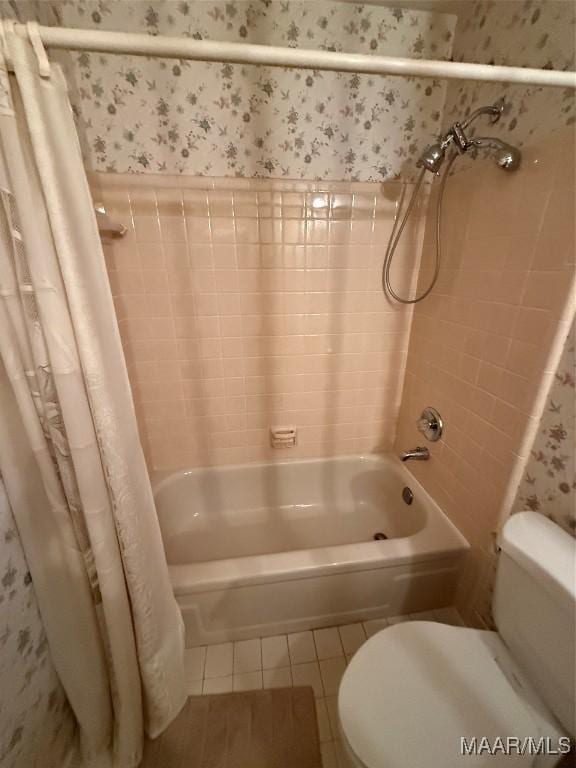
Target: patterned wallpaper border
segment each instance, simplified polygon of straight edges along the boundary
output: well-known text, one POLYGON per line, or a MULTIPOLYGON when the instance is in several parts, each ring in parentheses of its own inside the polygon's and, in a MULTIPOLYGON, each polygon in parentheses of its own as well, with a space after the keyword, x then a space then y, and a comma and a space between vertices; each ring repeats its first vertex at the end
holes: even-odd
MULTIPOLYGON (((480 105, 506 97, 504 119, 490 131, 522 147, 539 141, 553 130, 576 121, 576 96, 569 90, 489 84, 362 76, 75 53, 66 64, 87 165, 91 170, 142 173, 178 173, 194 175, 366 180, 414 179, 414 161, 419 150, 446 125, 480 105)), ((233 0, 229 2, 106 0, 0 0, 1 15, 84 28, 122 30, 281 45, 460 60, 561 69, 575 68, 576 8, 571 1, 508 0, 497 5, 491 0, 472 0, 454 5, 460 16, 436 12, 386 8, 370 4, 296 0, 233 0)), ((459 162, 457 172, 464 170, 470 161, 459 162)))
MULTIPOLYGON (((416 151, 439 131, 446 90, 446 81, 374 76, 97 54, 72 54, 71 93, 83 138, 88 165, 94 170, 142 173, 159 172, 217 176, 247 176, 366 181, 379 181, 412 174, 416 151)), ((399 10, 370 5, 320 1, 312 3, 299 0, 233 0, 229 2, 152 2, 93 0, 65 0, 53 3, 66 26, 141 32, 284 46, 441 59, 450 59, 456 17, 452 14, 399 10)))

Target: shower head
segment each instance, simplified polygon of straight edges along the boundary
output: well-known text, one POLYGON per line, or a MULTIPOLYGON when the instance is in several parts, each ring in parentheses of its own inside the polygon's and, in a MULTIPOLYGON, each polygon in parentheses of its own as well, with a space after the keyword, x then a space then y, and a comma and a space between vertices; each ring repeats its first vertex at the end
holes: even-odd
POLYGON ((488 148, 494 150, 493 155, 494 159, 498 166, 505 170, 513 171, 519 168, 521 161, 521 153, 519 149, 495 137, 481 137, 472 139, 474 146, 488 148))
POLYGON ((417 167, 422 167, 432 172, 437 174, 443 162, 445 155, 445 150, 441 143, 434 143, 425 148, 420 157, 417 163, 417 167))
POLYGON ((502 146, 494 152, 494 158, 498 165, 505 170, 515 170, 520 166, 521 160, 521 153, 519 149, 511 145, 502 142, 502 146))
MULTIPOLYGON (((521 161, 521 153, 519 149, 495 137, 478 137, 471 140, 468 144, 468 148, 485 148, 493 150, 493 157, 498 166, 507 171, 513 171, 519 168, 521 161)), ((425 169, 435 174, 439 174, 440 169, 444 161, 446 152, 446 148, 444 143, 434 143, 425 148, 417 162, 417 166, 425 169)))
POLYGON ((493 123, 497 123, 505 109, 505 102, 501 99, 493 105, 478 108, 463 123, 457 122, 453 123, 447 133, 440 137, 438 141, 426 147, 418 159, 417 166, 438 175, 445 158, 447 149, 452 146, 461 154, 466 153, 470 148, 479 147, 488 147, 494 149, 494 159, 500 167, 506 170, 515 170, 520 166, 521 154, 518 149, 496 138, 490 137, 468 138, 465 131, 473 122, 483 115, 488 115, 493 123))

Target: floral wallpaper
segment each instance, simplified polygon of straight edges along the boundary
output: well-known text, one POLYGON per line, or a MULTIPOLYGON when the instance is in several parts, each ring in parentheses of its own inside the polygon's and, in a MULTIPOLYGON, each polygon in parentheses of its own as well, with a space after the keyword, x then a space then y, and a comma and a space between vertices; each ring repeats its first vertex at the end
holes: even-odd
POLYGON ((70 742, 72 722, 66 698, 53 668, 27 565, 2 481, 0 476, 0 765, 4 768, 32 768, 36 766, 63 766, 63 754, 70 742))
MULTIPOLYGON (((214 176, 252 176, 339 180, 379 181, 396 177, 413 178, 417 151, 451 122, 479 106, 506 97, 505 116, 489 131, 521 146, 539 141, 556 128, 575 123, 576 95, 569 90, 529 86, 368 76, 83 53, 74 53, 67 69, 87 165, 97 171, 185 173, 214 176)), ((227 3, 192 0, 0 0, 2 15, 71 26, 322 49, 562 69, 575 69, 576 5, 570 0, 471 0, 453 5, 459 16, 436 12, 319 0, 231 0, 227 3)), ((464 170, 470 161, 462 160, 456 170, 464 170)))
MULTIPOLYGON (((483 63, 562 70, 575 70, 576 24, 576 4, 571 0, 507 0, 501 3, 490 0, 471 0, 462 5, 455 34, 453 50, 455 60, 483 63)), ((554 130, 576 123, 576 95, 573 90, 544 87, 452 81, 448 87, 444 120, 446 124, 467 115, 480 105, 490 104, 503 97, 506 101, 505 112, 498 124, 493 126, 481 121, 477 123, 476 131, 482 130, 519 146, 534 144, 550 135, 554 130)), ((465 169, 467 162, 460 162, 456 170, 465 169)))
MULTIPOLYGON (((340 180, 381 181, 413 169, 415 155, 440 129, 446 86, 445 81, 399 78, 85 53, 73 53, 71 97, 77 113, 88 165, 96 171, 189 173, 194 175, 278 177, 340 180)), ((455 15, 329 1, 265 0, 218 2, 155 0, 150 2, 97 0, 54 0, 51 5, 65 26, 137 32, 305 48, 442 59, 451 57, 455 15)))
POLYGON ((541 512, 575 536, 576 535, 576 321, 567 339, 562 356, 541 420, 537 437, 531 452, 531 456, 520 485, 515 505, 515 511, 527 509, 541 512))

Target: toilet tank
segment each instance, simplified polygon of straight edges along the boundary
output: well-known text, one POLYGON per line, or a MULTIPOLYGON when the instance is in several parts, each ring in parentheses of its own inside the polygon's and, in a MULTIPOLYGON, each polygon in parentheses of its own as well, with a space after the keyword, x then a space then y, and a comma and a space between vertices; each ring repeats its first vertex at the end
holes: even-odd
POLYGON ((576 648, 575 644, 576 622, 576 540, 541 514, 530 512, 521 512, 511 516, 502 530, 500 559, 498 565, 493 602, 493 613, 500 636, 544 702, 571 736, 576 734, 575 714, 576 648))

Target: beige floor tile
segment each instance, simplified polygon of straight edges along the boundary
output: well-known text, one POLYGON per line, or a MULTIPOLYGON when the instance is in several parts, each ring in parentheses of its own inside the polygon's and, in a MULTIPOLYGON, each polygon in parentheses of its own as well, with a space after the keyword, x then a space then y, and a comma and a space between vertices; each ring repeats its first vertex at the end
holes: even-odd
POLYGON ((313 636, 317 654, 318 660, 333 658, 343 655, 343 650, 338 629, 334 627, 330 628, 325 628, 313 631, 313 636))
POLYGON ((367 636, 363 626, 360 622, 356 624, 344 625, 338 628, 343 648, 346 655, 351 655, 355 653, 367 639, 367 636))
POLYGON ((228 676, 217 678, 204 679, 202 689, 202 694, 212 694, 227 693, 233 691, 233 680, 232 675, 228 675, 228 676))
POLYGON ((253 639, 238 641, 234 643, 233 660, 233 674, 238 674, 257 671, 262 669, 261 639, 253 639))
POLYGON ((292 665, 315 661, 316 659, 316 653, 312 631, 306 631, 304 632, 294 633, 287 635, 289 649, 290 661, 292 665))
POLYGON ((257 671, 247 672, 233 675, 233 691, 245 691, 262 689, 263 685, 262 670, 257 671))
POLYGON ((201 681, 204 675, 204 668, 206 656, 206 647, 185 648, 184 657, 185 671, 186 679, 188 683, 199 680, 201 681))
POLYGON ((293 686, 312 686, 316 697, 323 697, 324 693, 322 683, 319 664, 315 661, 291 666, 293 686))
POLYGON ((413 620, 409 614, 405 614, 387 618, 388 624, 391 626, 400 623, 402 623, 413 620))
POLYGON ((279 636, 267 637, 262 639, 262 668, 266 670, 281 667, 289 666, 290 660, 287 637, 285 634, 279 636))
POLYGON ((346 660, 342 657, 338 658, 322 660, 320 663, 320 670, 323 685, 326 696, 330 696, 337 695, 340 682, 346 667, 346 660))
POLYGON ((233 643, 222 643, 224 644, 211 645, 207 647, 206 659, 204 673, 204 678, 212 678, 223 677, 231 675, 233 670, 233 643))
POLYGON ((267 689, 288 687, 292 686, 292 676, 290 667, 278 667, 273 669, 268 669, 263 671, 263 687, 267 689))
POLYGON ((197 681, 192 681, 188 683, 187 688, 187 694, 190 696, 196 696, 202 694, 203 680, 195 680, 197 681))
POLYGON ((316 699, 316 708, 319 732, 319 738, 321 743, 332 741, 333 737, 330 725, 325 699, 316 699))
POLYGON ((339 726, 338 701, 338 696, 331 696, 324 699, 329 719, 332 732, 335 738, 340 735, 339 726))
POLYGON ((384 618, 379 618, 377 619, 373 619, 363 622, 363 626, 367 636, 369 638, 378 632, 387 627, 391 620, 384 618))

